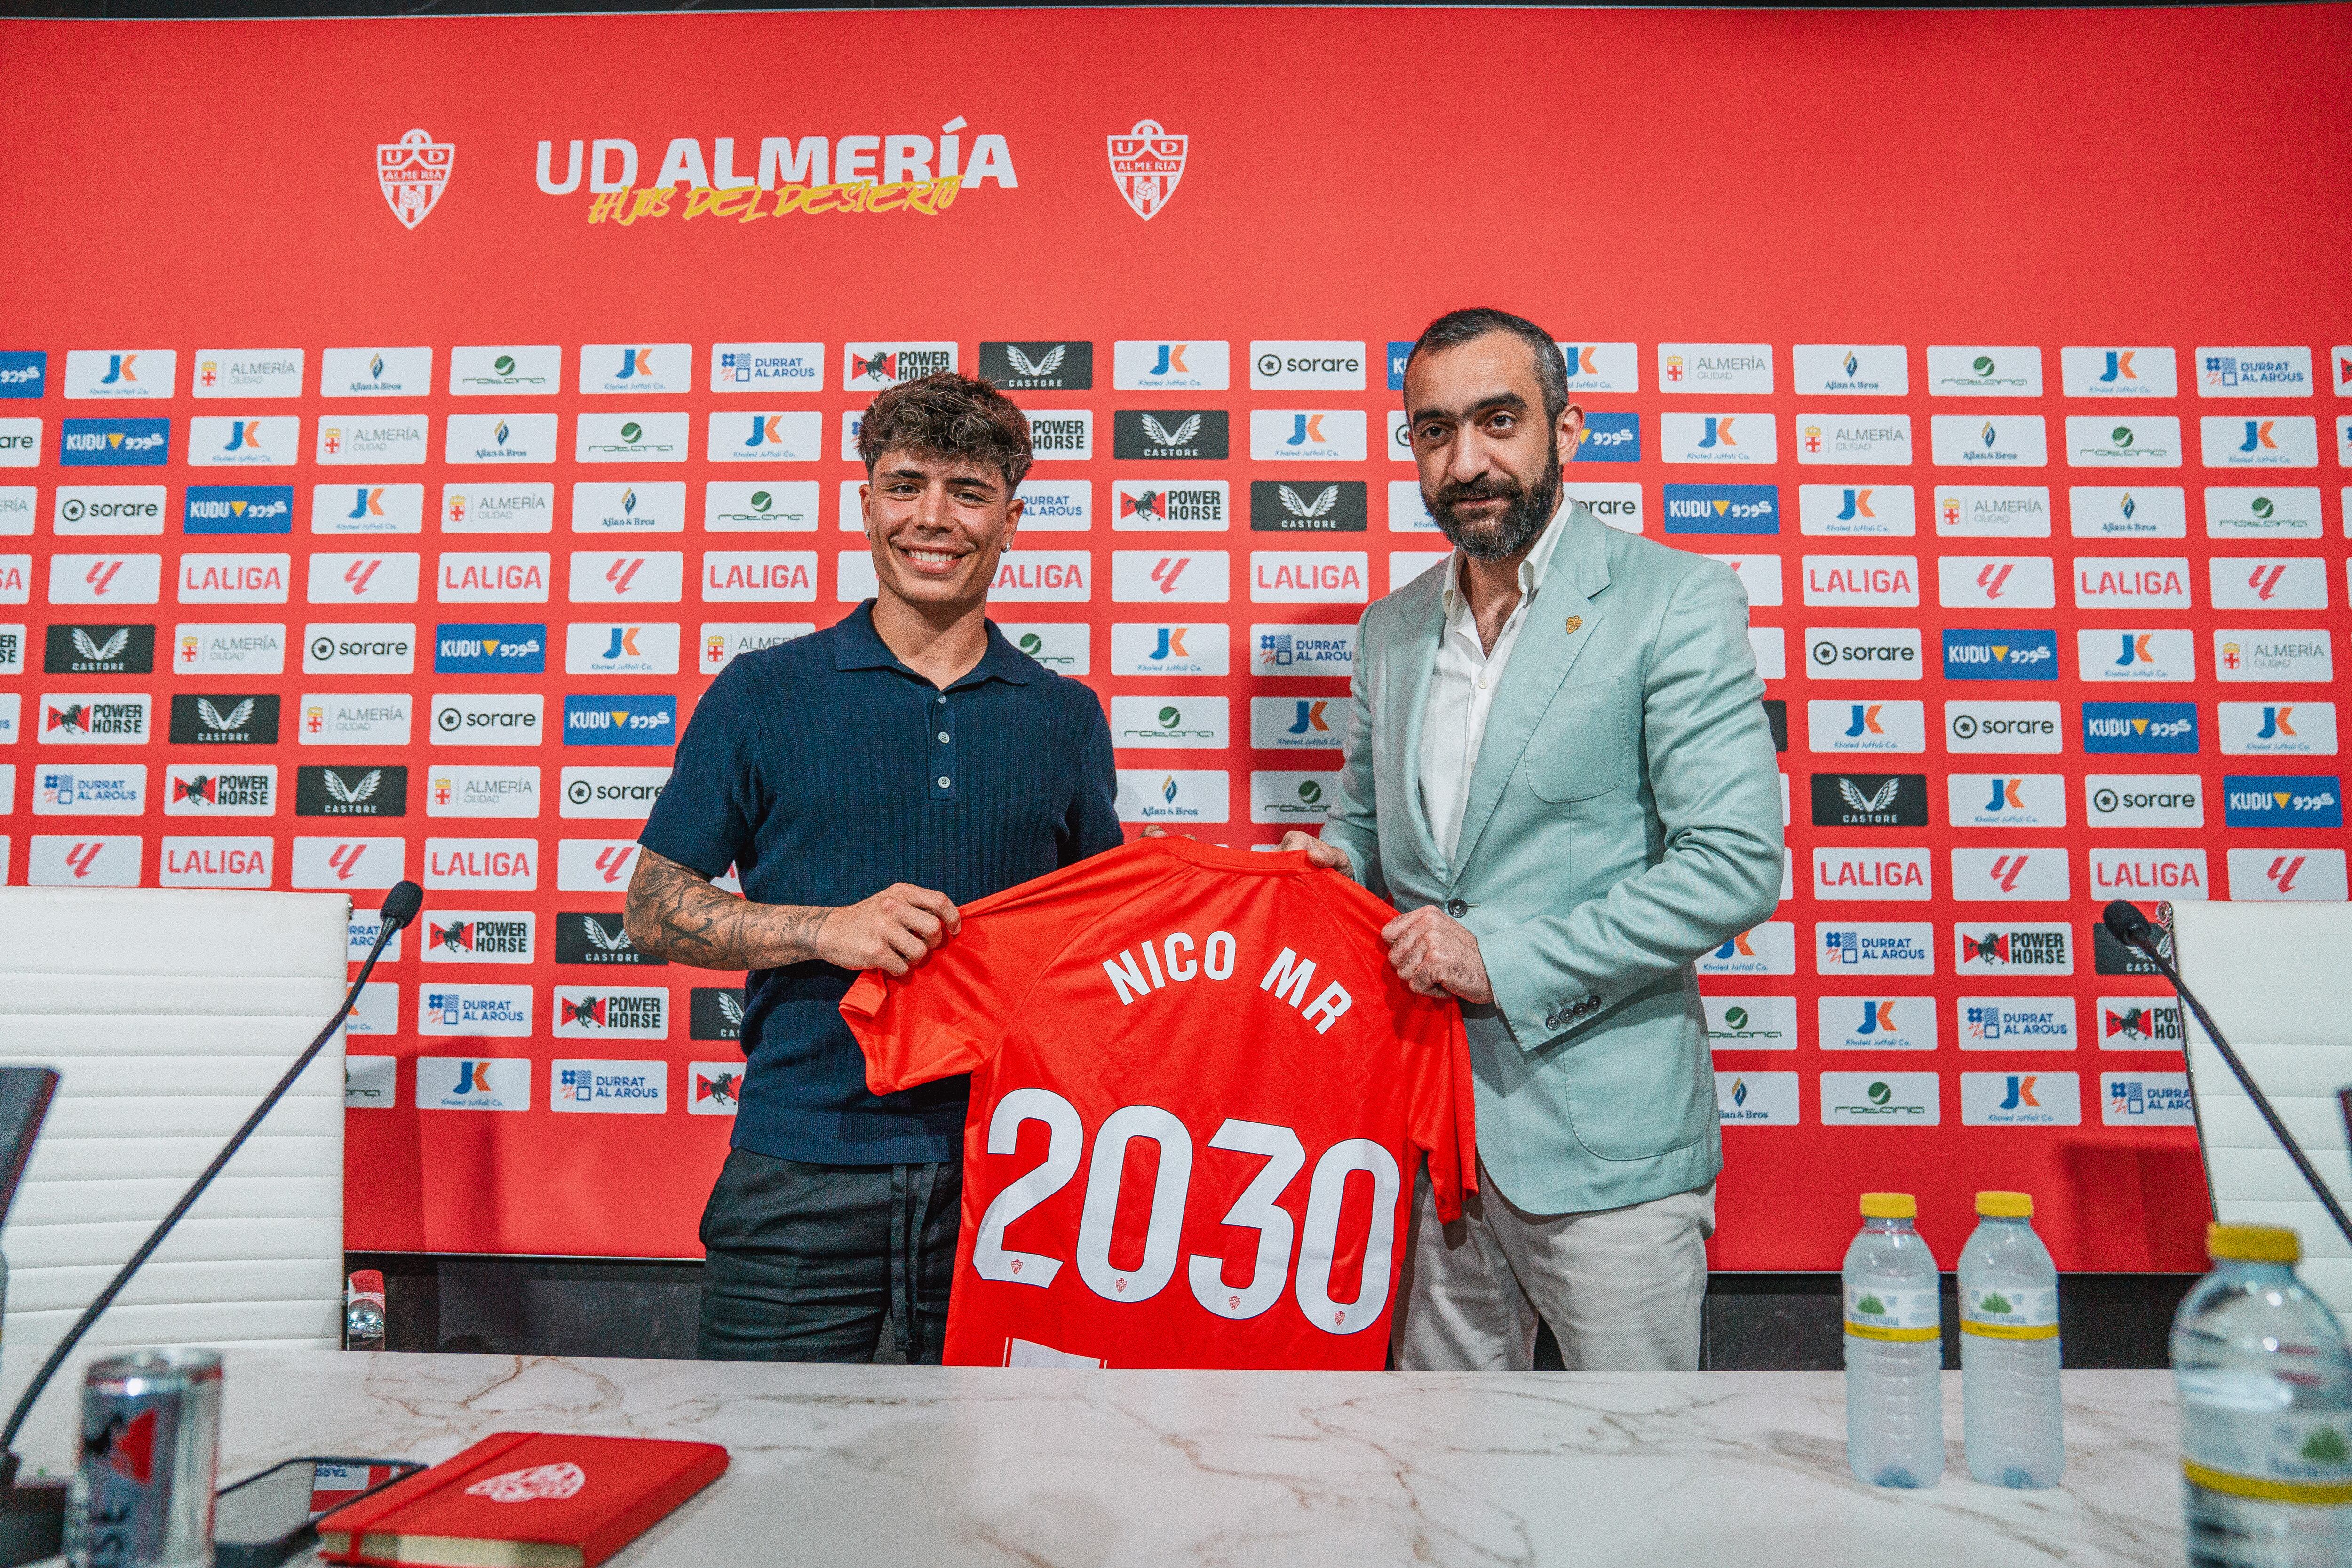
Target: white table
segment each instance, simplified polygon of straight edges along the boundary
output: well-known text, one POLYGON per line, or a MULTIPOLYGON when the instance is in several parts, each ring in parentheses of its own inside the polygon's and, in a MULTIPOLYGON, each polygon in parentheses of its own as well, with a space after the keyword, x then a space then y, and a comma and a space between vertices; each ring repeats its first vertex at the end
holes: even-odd
MULTIPOLYGON (((1205 1373, 839 1367, 655 1361, 312 1352, 231 1355, 225 1387, 224 1479, 299 1453, 441 1458, 494 1430, 542 1429, 712 1440, 731 1449, 730 1473, 615 1559, 617 1568, 1160 1564, 1577 1564, 1580 1568, 1832 1568, 2182 1563, 2176 1407, 2165 1372, 2076 1372, 2065 1373, 2068 1468, 2062 1489, 2015 1493, 1970 1482, 1961 1462, 1958 1373, 1946 1374, 1947 1474, 1935 1489, 1900 1494, 1858 1485, 1844 1468, 1840 1373, 1538 1374, 1205 1373)), ((22 1447, 33 1464, 63 1459, 71 1390, 49 1392, 22 1447)))

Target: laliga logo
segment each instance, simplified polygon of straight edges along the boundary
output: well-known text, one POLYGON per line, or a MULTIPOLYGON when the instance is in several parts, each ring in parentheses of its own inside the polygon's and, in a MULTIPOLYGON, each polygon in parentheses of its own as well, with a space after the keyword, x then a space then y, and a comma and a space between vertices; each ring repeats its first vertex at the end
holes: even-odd
POLYGON ((396 144, 379 144, 376 150, 376 172, 381 190, 394 216, 408 229, 414 230, 435 208, 447 182, 454 163, 455 144, 434 142, 427 132, 417 128, 405 133, 396 144))
POLYGON ((1115 184, 1131 209, 1146 222, 1155 216, 1170 201, 1184 172, 1189 137, 1165 132, 1158 122, 1148 119, 1138 121, 1129 134, 1108 136, 1108 159, 1115 184))

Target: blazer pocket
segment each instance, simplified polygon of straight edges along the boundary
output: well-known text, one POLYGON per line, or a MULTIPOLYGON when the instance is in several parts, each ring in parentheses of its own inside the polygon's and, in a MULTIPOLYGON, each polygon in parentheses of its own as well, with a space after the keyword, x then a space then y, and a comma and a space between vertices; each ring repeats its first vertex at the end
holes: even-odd
POLYGON ((1559 805, 1604 795, 1628 782, 1633 774, 1633 744, 1621 678, 1561 687, 1529 741, 1523 771, 1529 789, 1538 799, 1559 805))

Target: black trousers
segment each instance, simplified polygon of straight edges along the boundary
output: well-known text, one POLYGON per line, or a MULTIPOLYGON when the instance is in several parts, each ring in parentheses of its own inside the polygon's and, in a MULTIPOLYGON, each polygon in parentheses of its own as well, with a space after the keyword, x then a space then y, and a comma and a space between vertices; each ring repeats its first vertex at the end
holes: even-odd
POLYGON ((886 1321, 906 1362, 937 1364, 940 1359, 959 1229, 961 1163, 882 1166, 823 1165, 782 1160, 738 1148, 730 1152, 703 1214, 699 1234, 707 1251, 697 1353, 703 1359, 871 1363, 886 1321))

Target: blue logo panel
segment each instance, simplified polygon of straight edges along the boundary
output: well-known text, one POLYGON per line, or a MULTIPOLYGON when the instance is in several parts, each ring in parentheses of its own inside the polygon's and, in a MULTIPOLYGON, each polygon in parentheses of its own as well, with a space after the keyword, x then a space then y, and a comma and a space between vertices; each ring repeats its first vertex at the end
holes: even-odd
POLYGON ((563 741, 567 744, 593 745, 672 746, 677 739, 676 698, 667 696, 596 694, 592 696, 566 696, 563 741))
POLYGON ((2055 631, 2042 629, 1948 629, 1943 632, 1943 674, 1948 680, 2021 680, 2055 681, 2059 668, 2055 631))
POLYGON ((1664 485, 1664 532, 1671 534, 1722 534, 1778 535, 1780 520, 1776 486, 1766 484, 1667 484, 1664 485))
POLYGON ((513 623, 509 624, 442 624, 436 628, 435 668, 436 673, 491 674, 543 673, 548 627, 543 624, 513 623))
POLYGON ((1387 343, 1386 356, 1388 388, 1393 391, 1402 390, 1404 372, 1414 343, 1411 341, 1399 342, 1391 341, 1387 343))
POLYGON ((39 399, 46 395, 46 353, 38 351, 0 351, 0 399, 39 399))
POLYGON ((290 532, 294 496, 292 486, 190 486, 184 494, 184 531, 189 534, 285 534, 290 532))
POLYGON ((2226 825, 2231 827, 2339 828, 2343 826, 2341 782, 2337 775, 2224 775, 2226 825))
POLYGON ((1633 413, 1601 412, 1587 414, 1581 440, 1572 460, 1576 462, 1633 462, 1641 459, 1639 416, 1633 413))
POLYGON ((65 418, 59 460, 62 467, 161 467, 168 462, 171 422, 169 418, 65 418))
POLYGON ((2085 702, 2083 706, 2084 747, 2087 753, 2195 754, 2200 749, 2196 704, 2189 702, 2131 703, 2127 702, 2085 702))

